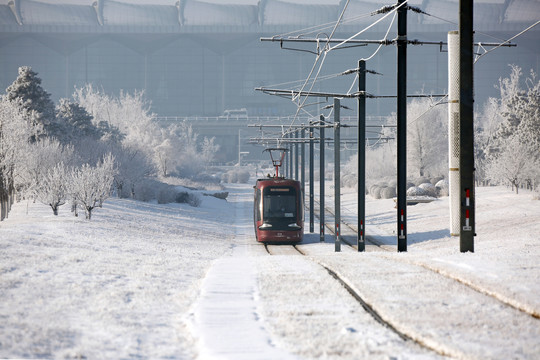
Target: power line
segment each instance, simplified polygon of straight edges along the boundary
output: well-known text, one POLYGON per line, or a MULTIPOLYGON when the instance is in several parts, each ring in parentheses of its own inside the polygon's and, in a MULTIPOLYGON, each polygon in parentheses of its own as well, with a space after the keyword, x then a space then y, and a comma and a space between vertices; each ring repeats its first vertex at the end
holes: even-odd
MULTIPOLYGON (((540 23, 540 20, 535 23, 519 33, 495 47, 478 56, 475 60, 473 64, 476 64, 477 61, 484 56, 490 52, 502 46, 503 46, 524 33, 530 30, 536 26, 540 23)), ((479 46, 482 46, 480 42, 479 46)))

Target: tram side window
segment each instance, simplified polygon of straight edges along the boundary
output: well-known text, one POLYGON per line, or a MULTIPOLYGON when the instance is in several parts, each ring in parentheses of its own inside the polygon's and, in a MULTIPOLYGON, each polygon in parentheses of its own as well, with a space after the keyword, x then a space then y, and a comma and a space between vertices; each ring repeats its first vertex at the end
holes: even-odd
POLYGON ((293 189, 287 189, 287 191, 265 191, 263 198, 263 218, 296 218, 296 195, 293 189))
POLYGON ((260 221, 261 219, 261 205, 260 201, 261 197, 261 191, 260 189, 256 189, 256 193, 255 204, 254 203, 255 209, 255 215, 256 221, 260 221))

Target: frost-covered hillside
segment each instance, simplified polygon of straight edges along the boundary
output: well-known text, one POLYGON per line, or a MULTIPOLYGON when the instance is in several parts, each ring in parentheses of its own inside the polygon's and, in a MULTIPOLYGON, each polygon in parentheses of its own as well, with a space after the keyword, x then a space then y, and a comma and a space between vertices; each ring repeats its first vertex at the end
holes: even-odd
MULTIPOLYGON (((318 242, 319 234, 306 234, 305 242, 298 246, 307 256, 287 252, 285 247, 280 248, 283 254, 270 256, 254 239, 251 218, 251 185, 228 185, 229 197, 226 201, 204 196, 199 208, 183 204, 161 205, 112 198, 88 220, 73 217, 66 207, 55 217, 45 204, 17 202, 8 218, 0 225, 0 358, 223 358, 227 359, 298 358, 358 359, 363 358, 439 358, 445 355, 468 358, 533 359, 540 357, 540 282, 540 247, 536 235, 540 230, 540 202, 524 191, 518 195, 503 187, 477 188, 477 234, 474 253, 459 253, 458 239, 448 237, 447 199, 409 207, 409 252, 397 253, 394 246, 395 211, 392 200, 367 200, 368 234, 376 235, 389 251, 370 245, 362 255, 344 246, 342 253, 334 253, 333 239, 328 234, 324 245, 318 242), (405 340, 373 320, 342 286, 331 277, 321 264, 339 273, 385 319, 417 341, 405 340)), ((355 194, 343 194, 344 220, 354 222, 355 194)))

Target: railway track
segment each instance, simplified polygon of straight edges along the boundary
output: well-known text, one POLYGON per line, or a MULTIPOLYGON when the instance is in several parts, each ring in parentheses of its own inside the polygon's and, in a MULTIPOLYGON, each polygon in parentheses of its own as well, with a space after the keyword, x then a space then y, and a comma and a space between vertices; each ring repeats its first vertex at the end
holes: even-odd
MULTIPOLYGON (((341 241, 353 249, 358 250, 357 246, 350 242, 347 238, 342 235, 344 234, 343 227, 345 227, 350 232, 352 232, 356 237, 358 233, 358 229, 354 226, 341 219, 342 232, 341 241)), ((325 223, 325 227, 332 235, 336 235, 334 229, 332 226, 335 222, 335 215, 333 211, 325 207, 325 223), (328 213, 331 216, 327 216, 328 213)), ((385 251, 392 251, 389 246, 382 243, 376 240, 369 236, 366 236, 365 241, 367 246, 369 244, 378 248, 385 251)), ((317 214, 320 210, 320 202, 316 200, 314 201, 315 207, 315 211, 314 211, 316 219, 320 219, 317 214)))
MULTIPOLYGON (((418 339, 417 339, 398 329, 391 321, 385 320, 383 316, 372 306, 355 290, 353 286, 348 283, 340 274, 327 265, 317 261, 314 259, 310 259, 326 270, 326 272, 342 286, 352 297, 375 321, 395 334, 404 341, 414 343, 424 349, 435 353, 441 356, 451 356, 451 355, 437 347, 431 346, 418 339)), ((308 257, 309 255, 303 251, 296 245, 272 245, 264 244, 264 248, 269 255, 289 255, 304 256, 308 257)))
MULTIPOLYGON (((475 348, 462 349, 460 343, 453 339, 448 344, 444 336, 424 333, 423 322, 429 319, 421 320, 423 311, 417 312, 417 325, 409 324, 406 318, 391 312, 395 305, 388 303, 378 292, 388 286, 394 292, 399 282, 390 282, 385 285, 384 275, 379 275, 375 278, 383 280, 377 286, 369 282, 370 273, 375 269, 389 267, 388 271, 396 281, 395 275, 404 272, 415 275, 421 273, 425 279, 430 279, 426 283, 428 287, 435 283, 445 284, 437 287, 440 294, 448 293, 448 300, 466 293, 468 304, 485 303, 485 309, 477 314, 474 306, 469 309, 471 324, 459 329, 465 339, 475 339, 474 334, 482 330, 472 330, 479 324, 496 328, 508 326, 515 335, 516 323, 526 322, 525 329, 534 329, 540 316, 535 310, 505 298, 503 294, 491 290, 480 283, 476 283, 444 269, 411 256, 396 256, 395 246, 384 244, 368 236, 365 249, 373 254, 365 258, 364 270, 359 266, 347 266, 342 268, 336 257, 323 255, 315 242, 295 245, 265 245, 266 252, 271 255, 303 256, 322 268, 349 293, 356 303, 378 323, 408 343, 438 355, 460 358, 474 358, 475 348), (448 291, 446 287, 454 289, 448 291), (495 311, 498 315, 493 317, 495 311)), ((357 230, 355 226, 341 220, 343 251, 351 253, 358 251, 355 245, 357 230)), ((437 303, 438 313, 445 310, 448 306, 456 308, 451 299, 448 303, 427 296, 427 302, 416 300, 418 309, 422 308, 421 304, 437 303)), ((334 215, 332 209, 325 209, 326 233, 334 235, 334 215)), ((415 288, 408 292, 411 299, 417 296, 415 288)), ((441 323, 435 320, 432 326, 436 329, 441 323)), ((438 317, 444 321, 446 314, 442 313, 438 317)), ((434 310, 425 310, 429 313, 434 310)), ((530 333, 539 333, 535 330, 530 333)), ((320 203, 316 202, 316 208, 320 203)))
MULTIPOLYGON (((540 319, 540 312, 529 308, 504 295, 485 288, 469 280, 420 261, 413 261, 406 259, 398 259, 398 261, 402 261, 423 268, 439 275, 457 282, 477 292, 495 299, 503 304, 526 314, 536 319, 540 319)), ((396 251, 394 247, 382 244, 371 237, 368 234, 365 239, 367 245, 368 243, 385 252, 392 252, 396 251)), ((335 237, 335 232, 333 226, 335 217, 334 212, 330 209, 325 207, 325 219, 327 219, 325 226, 335 237)), ((342 220, 341 223, 342 228, 346 227, 356 235, 359 231, 352 225, 342 220)), ((341 241, 353 249, 357 250, 356 246, 342 236, 341 241)), ((320 210, 320 203, 315 199, 316 209, 315 215, 320 210)))

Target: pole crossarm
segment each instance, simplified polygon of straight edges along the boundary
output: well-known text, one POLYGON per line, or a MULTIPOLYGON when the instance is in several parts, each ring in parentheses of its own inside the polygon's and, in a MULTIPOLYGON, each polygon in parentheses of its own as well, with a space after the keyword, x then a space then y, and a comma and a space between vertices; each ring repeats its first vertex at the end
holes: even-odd
MULTIPOLYGON (((323 127, 328 128, 332 128, 336 125, 332 124, 320 125, 311 124, 313 125, 273 125, 253 124, 248 124, 248 127, 263 128, 284 128, 282 127, 290 128, 294 128, 297 130, 291 131, 288 132, 294 132, 298 130, 298 129, 319 128, 323 127)), ((340 126, 343 127, 356 127, 356 125, 341 124, 340 126)), ((373 125, 370 127, 384 127, 381 125, 373 125)), ((386 127, 386 125, 383 126, 386 127)), ((387 126, 390 127, 392 126, 387 126)))
MULTIPOLYGON (((259 144, 263 142, 273 142, 273 143, 277 142, 285 144, 286 143, 307 143, 311 140, 315 140, 320 141, 321 139, 320 137, 306 138, 288 138, 290 139, 279 138, 250 138, 248 143, 253 144, 259 144)), ((365 139, 370 141, 379 140, 383 141, 394 140, 394 137, 366 137, 365 139)), ((341 139, 341 144, 357 144, 357 139, 341 139)), ((333 143, 334 139, 325 137, 324 140, 326 144, 333 143)))
POLYGON ((373 97, 373 95, 365 93, 361 94, 357 92, 350 94, 329 93, 321 92, 303 91, 299 90, 279 89, 267 88, 259 87, 254 89, 257 91, 261 91, 264 93, 272 95, 280 95, 303 96, 308 96, 330 98, 356 98, 360 96, 373 97))
MULTIPOLYGON (((398 38, 390 40, 374 40, 352 39, 349 40, 345 39, 325 39, 323 40, 315 38, 281 37, 261 37, 260 42, 278 42, 281 44, 285 42, 308 43, 339 43, 362 44, 395 45, 399 41, 404 41, 398 38)), ((449 44, 443 41, 423 41, 416 39, 412 39, 410 40, 406 40, 407 44, 414 45, 436 45, 441 47, 449 44)), ((479 42, 474 44, 474 46, 495 47, 505 46, 506 47, 516 47, 518 44, 508 43, 499 43, 479 42)))
MULTIPOLYGON (((303 96, 323 97, 328 98, 358 98, 362 97, 367 98, 396 98, 398 95, 376 95, 370 94, 364 91, 359 91, 349 94, 330 93, 306 91, 286 89, 279 89, 258 87, 254 89, 270 95, 275 95, 282 96, 280 95, 303 96)), ((446 97, 448 94, 416 94, 412 95, 407 95, 408 98, 439 97, 446 97)))

